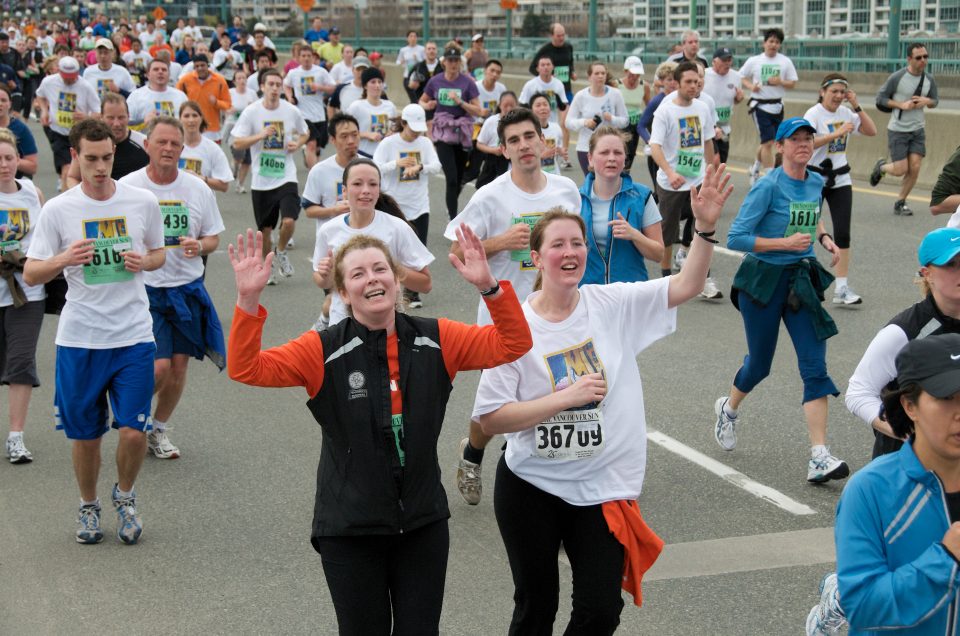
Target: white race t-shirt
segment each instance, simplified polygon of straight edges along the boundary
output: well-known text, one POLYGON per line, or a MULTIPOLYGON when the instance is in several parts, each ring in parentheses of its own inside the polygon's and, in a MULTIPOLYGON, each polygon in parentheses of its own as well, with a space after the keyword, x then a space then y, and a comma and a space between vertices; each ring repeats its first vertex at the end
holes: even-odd
POLYGON ((268 138, 258 141, 251 147, 252 165, 251 189, 262 191, 272 190, 278 188, 285 183, 297 183, 297 176, 293 153, 287 151, 286 142, 298 140, 299 136, 308 133, 307 124, 300 111, 294 106, 281 100, 275 109, 267 109, 262 99, 248 106, 241 114, 237 123, 231 131, 231 139, 246 137, 259 133, 269 125, 275 126, 275 134, 268 138))
POLYGON ((582 89, 575 94, 565 120, 566 127, 572 131, 578 131, 578 137, 576 148, 577 152, 588 152, 590 139, 594 132, 586 126, 586 122, 593 119, 597 115, 602 116, 606 113, 612 114, 612 120, 602 122, 611 125, 618 129, 626 127, 629 119, 625 103, 622 95, 618 89, 605 86, 603 95, 599 97, 591 96, 589 88, 582 89))
POLYGON ((519 99, 520 104, 529 104, 533 95, 537 93, 545 93, 548 97, 551 104, 551 110, 550 121, 555 123, 559 121, 558 115, 559 111, 559 103, 567 104, 568 102, 563 84, 560 80, 553 76, 549 82, 543 82, 538 75, 526 82, 522 89, 519 99))
MULTIPOLYGON (((507 90, 505 85, 500 82, 495 82, 493 90, 489 91, 485 88, 482 81, 477 81, 478 96, 481 107, 489 110, 491 114, 488 118, 493 116, 496 111, 501 95, 507 90)), ((476 119, 478 123, 482 123, 485 119, 478 116, 476 119)))
POLYGON ((184 143, 179 162, 179 169, 187 171, 199 176, 212 178, 227 182, 232 182, 234 178, 229 162, 220 145, 205 137, 201 137, 200 143, 192 147, 184 143))
POLYGON ((495 147, 499 147, 499 139, 497 129, 501 116, 499 113, 495 113, 485 120, 482 125, 475 142, 488 146, 495 147))
POLYGON ((50 126, 52 130, 62 135, 68 135, 74 123, 74 112, 80 112, 87 114, 95 114, 100 112, 100 100, 93 85, 82 78, 78 77, 73 84, 66 84, 59 73, 47 76, 43 79, 37 91, 36 96, 46 98, 49 104, 50 126))
POLYGON ((381 190, 395 199, 408 220, 412 220, 430 212, 430 206, 428 186, 429 175, 442 173, 442 168, 432 141, 420 134, 411 142, 404 141, 400 134, 395 134, 385 138, 379 145, 374 154, 373 160, 379 166, 382 175, 381 190), (408 156, 414 156, 418 163, 423 165, 423 171, 411 179, 403 177, 403 168, 397 167, 397 161, 408 156))
MULTIPOLYGON (((558 148, 563 148, 563 131, 559 124, 554 122, 548 122, 548 126, 542 129, 546 147, 548 149, 558 148)), ((541 163, 544 171, 552 174, 561 175, 560 163, 557 160, 557 156, 542 159, 541 163)))
POLYGON ((185 93, 173 87, 168 87, 162 91, 154 91, 147 85, 135 90, 129 97, 127 101, 131 123, 138 123, 143 122, 148 113, 154 113, 179 118, 179 107, 188 99, 185 93))
POLYGON ((236 71, 243 68, 243 57, 239 52, 231 49, 225 49, 221 47, 213 55, 211 70, 220 74, 229 82, 233 81, 236 71))
POLYGON ((407 78, 410 72, 417 64, 425 59, 425 48, 418 44, 413 46, 405 46, 400 49, 396 62, 397 66, 402 65, 403 69, 403 78, 407 78))
MULTIPOLYGON (((20 187, 17 192, 9 194, 0 193, 0 254, 18 250, 23 256, 27 253, 33 234, 32 230, 39 220, 41 206, 36 189, 30 179, 16 179, 17 183, 20 187)), ((28 301, 37 301, 42 300, 46 297, 44 285, 29 286, 24 283, 21 271, 15 271, 14 276, 22 289, 28 301)), ((13 297, 5 280, 0 280, 0 308, 13 305, 13 297)))
POLYGON ((136 88, 129 72, 126 68, 116 64, 111 64, 110 68, 106 70, 101 69, 99 65, 95 65, 86 67, 83 73, 83 78, 96 88, 98 96, 102 99, 103 95, 109 90, 108 85, 109 81, 113 81, 118 89, 131 94, 136 88))
MULTIPOLYGON (((845 105, 840 105, 836 112, 831 113, 823 105, 818 103, 809 109, 804 116, 815 128, 817 136, 831 134, 848 122, 854 125, 853 134, 859 134, 861 120, 859 115, 845 105)), ((848 164, 847 155, 847 146, 849 139, 849 134, 840 138, 814 149, 810 164, 820 166, 827 157, 831 160, 833 169, 836 170, 848 164)), ((834 188, 853 185, 850 173, 835 176, 834 188)))
MULTIPOLYGON (((326 257, 331 249, 335 252, 341 246, 354 236, 363 235, 375 237, 386 243, 393 258, 401 265, 415 271, 420 271, 433 262, 434 257, 420 241, 409 224, 384 212, 376 211, 372 222, 365 227, 357 229, 349 226, 349 214, 338 215, 322 226, 318 234, 314 254, 314 271, 319 260, 326 257)), ((338 292, 333 290, 329 319, 332 326, 347 317, 347 310, 338 292)))
POLYGON ((705 71, 703 94, 709 95, 715 101, 715 115, 717 124, 728 136, 731 130, 730 122, 735 101, 737 90, 740 89, 742 76, 738 71, 732 69, 725 75, 719 75, 711 67, 705 71))
MULTIPOLYGON (((690 106, 680 106, 674 102, 675 93, 665 97, 655 112, 649 144, 659 144, 667 161, 671 167, 685 178, 685 183, 678 191, 686 191, 702 182, 705 172, 705 143, 715 138, 715 113, 704 101, 693 99, 690 106)), ((662 170, 658 170, 657 182, 663 189, 674 190, 670 185, 668 175, 662 170)))
POLYGON ((330 69, 329 73, 335 84, 342 84, 352 82, 353 76, 352 67, 348 67, 345 62, 342 60, 337 63, 330 69))
MULTIPOLYGON (((342 179, 344 168, 337 162, 336 154, 315 164, 308 174, 302 197, 304 201, 326 208, 331 208, 336 202, 344 200, 342 179)), ((316 233, 318 238, 321 228, 330 218, 316 218, 317 224, 316 233)))
POLYGON ((177 62, 171 61, 169 67, 169 75, 168 84, 171 88, 175 88, 183 71, 183 66, 177 62))
POLYGON ((362 96, 363 88, 355 85, 352 80, 352 73, 351 75, 351 80, 343 86, 340 90, 338 97, 340 105, 340 110, 347 113, 349 108, 354 102, 363 101, 362 96))
POLYGON ((217 235, 225 229, 214 193, 203 181, 186 171, 178 171, 178 177, 170 184, 160 186, 149 179, 145 167, 122 178, 120 182, 148 190, 153 193, 160 206, 164 226, 165 262, 160 269, 144 273, 144 283, 149 286, 167 288, 181 286, 202 277, 204 269, 203 262, 199 256, 191 258, 186 257, 179 241, 180 235, 194 238, 217 235))
MULTIPOLYGON (((751 98, 760 99, 783 99, 787 90, 781 85, 771 86, 768 82, 770 77, 777 76, 786 81, 798 81, 798 75, 792 61, 786 56, 779 52, 773 57, 769 57, 764 53, 748 58, 740 70, 741 77, 749 78, 753 84, 761 84, 760 90, 751 93, 751 98)), ((772 114, 779 114, 784 106, 780 104, 760 104, 757 108, 772 114)))
MULTIPOLYGON (((397 116, 398 112, 392 102, 388 100, 382 100, 377 106, 373 106, 367 99, 355 100, 345 111, 355 117, 359 123, 359 129, 361 133, 379 132, 384 137, 390 134, 390 119, 397 116)), ((359 145, 359 151, 371 157, 373 156, 380 142, 373 141, 366 139, 361 139, 359 145)))
POLYGON ((677 310, 668 308, 669 277, 643 282, 581 286, 579 302, 571 315, 561 322, 549 322, 538 315, 529 303, 540 291, 529 297, 522 307, 533 334, 533 348, 518 360, 482 373, 473 411, 473 420, 510 403, 530 401, 571 387, 581 375, 602 372, 607 383, 607 396, 599 403, 560 412, 538 425, 519 432, 505 434, 507 441, 505 460, 511 471, 530 484, 573 505, 586 506, 616 500, 634 500, 641 494, 646 464, 646 426, 642 384, 636 358, 648 346, 675 331, 677 310))
POLYGON ((95 258, 91 264, 65 267, 64 272, 68 285, 65 306, 59 319, 56 345, 92 349, 110 349, 154 341, 148 300, 144 285, 144 272, 126 272, 121 252, 131 250, 142 254, 164 246, 164 232, 161 213, 156 197, 147 191, 117 181, 115 195, 105 201, 97 201, 85 195, 81 186, 74 187, 44 204, 27 256, 44 261, 55 257, 76 241, 87 238, 94 239, 95 258))
MULTIPOLYGON (((444 237, 451 241, 456 241, 456 227, 466 223, 482 241, 505 233, 516 223, 527 223, 531 228, 542 215, 551 208, 559 206, 574 214, 580 214, 581 198, 576 185, 570 178, 546 173, 546 187, 534 195, 523 191, 515 185, 510 170, 477 190, 465 207, 446 227, 444 237)), ((502 251, 488 257, 491 273, 499 280, 510 280, 519 297, 523 298, 532 291, 537 271, 532 262, 529 249, 513 251, 502 251)), ((479 305, 477 324, 484 325, 493 323, 485 304, 481 301, 479 305)))
POLYGON ((255 102, 259 99, 254 91, 248 86, 243 93, 239 93, 236 88, 230 88, 229 93, 231 97, 232 108, 233 112, 227 117, 226 125, 234 125, 238 120, 240 115, 246 107, 255 102))
POLYGON ((318 65, 313 65, 308 71, 300 66, 291 70, 284 79, 284 85, 293 89, 297 101, 297 105, 306 120, 312 122, 322 122, 326 121, 325 107, 323 102, 325 94, 320 87, 325 86, 333 86, 334 82, 327 71, 318 65))
POLYGON ((131 73, 131 79, 136 87, 140 87, 141 83, 139 72, 143 72, 148 66, 152 58, 146 50, 141 50, 138 54, 131 50, 124 53, 121 57, 122 61, 128 66, 128 72, 131 65, 139 73, 135 74, 131 73))

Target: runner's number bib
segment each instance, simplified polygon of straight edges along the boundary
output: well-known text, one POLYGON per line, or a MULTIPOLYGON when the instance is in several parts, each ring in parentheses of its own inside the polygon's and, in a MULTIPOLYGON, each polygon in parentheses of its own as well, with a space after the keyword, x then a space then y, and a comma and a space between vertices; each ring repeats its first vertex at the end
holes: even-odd
MULTIPOLYGON (((534 269, 529 246, 528 248, 519 250, 510 250, 511 261, 519 262, 521 271, 534 269)), ((531 230, 536 223, 541 217, 543 213, 538 213, 522 214, 518 217, 512 217, 512 225, 520 223, 526 223, 531 230)))
POLYGON ((722 125, 729 123, 731 115, 732 110, 732 106, 722 106, 724 107, 717 106, 716 111, 717 123, 722 125))
POLYGON ((785 238, 797 233, 808 233, 813 241, 815 237, 816 228, 819 222, 820 216, 820 205, 816 202, 790 202, 790 220, 784 235, 785 238))
POLYGON ((701 174, 703 163, 703 155, 699 153, 682 150, 678 150, 676 172, 686 178, 698 178, 701 174))
POLYGON ((260 154, 259 165, 259 172, 261 176, 273 179, 279 179, 284 177, 285 173, 285 155, 264 152, 260 154))
POLYGON ((168 248, 181 247, 180 238, 188 235, 189 227, 189 209, 180 201, 159 201, 160 205, 164 229, 164 246, 168 248))
POLYGON ((553 75, 559 80, 563 83, 569 82, 570 76, 570 70, 569 66, 556 66, 553 75))
POLYGON ((765 85, 769 85, 770 78, 775 77, 779 77, 781 70, 779 64, 761 64, 761 84, 765 85))
POLYGON ((581 410, 568 410, 558 413, 535 427, 535 453, 538 458, 558 460, 578 460, 590 458, 599 454, 604 449, 604 441, 602 424, 603 420, 602 413, 598 407, 581 410))
POLYGON ((134 279, 134 274, 125 269, 125 263, 122 252, 132 249, 129 237, 121 236, 122 237, 99 238, 95 239, 93 244, 94 250, 93 258, 90 264, 83 265, 84 282, 89 285, 93 285, 128 281, 134 279))

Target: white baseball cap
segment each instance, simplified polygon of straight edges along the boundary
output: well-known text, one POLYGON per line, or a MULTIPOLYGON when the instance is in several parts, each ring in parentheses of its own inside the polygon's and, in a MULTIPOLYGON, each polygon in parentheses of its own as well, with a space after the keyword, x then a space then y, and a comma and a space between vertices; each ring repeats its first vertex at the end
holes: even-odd
POLYGON ((418 132, 425 132, 427 129, 425 111, 419 104, 409 104, 403 108, 401 115, 401 119, 406 122, 413 131, 418 132))
POLYGON ((629 56, 625 61, 624 66, 624 70, 626 70, 630 73, 636 75, 644 75, 644 67, 641 59, 637 56, 629 56))

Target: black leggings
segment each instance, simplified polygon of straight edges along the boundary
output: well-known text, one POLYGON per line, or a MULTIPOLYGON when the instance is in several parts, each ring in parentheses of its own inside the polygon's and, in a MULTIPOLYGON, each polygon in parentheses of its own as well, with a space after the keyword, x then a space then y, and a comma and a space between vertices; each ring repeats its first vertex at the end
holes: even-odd
POLYGON ((458 215, 458 200, 462 187, 462 182, 465 171, 468 155, 467 151, 461 146, 440 142, 434 142, 438 157, 442 167, 446 182, 445 199, 448 215, 451 220, 458 215))
POLYGON ((509 635, 536 636, 551 636, 559 602, 558 554, 562 543, 572 568, 573 578, 572 612, 564 635, 602 636, 616 632, 622 607, 621 584, 624 561, 624 549, 610 531, 603 514, 601 505, 575 506, 537 488, 513 473, 502 456, 497 468, 494 496, 495 514, 508 557, 515 587, 514 596, 515 607, 509 631, 509 635))
POLYGON ((640 137, 636 130, 636 126, 631 125, 623 130, 628 137, 626 149, 625 171, 629 173, 632 167, 638 147, 640 137))
POLYGON ((448 521, 444 519, 406 533, 395 535, 324 537, 315 539, 315 545, 320 553, 325 577, 334 604, 340 636, 438 635, 448 557, 449 539, 448 521))
POLYGON ((427 246, 427 241, 429 225, 429 213, 425 213, 409 221, 421 243, 425 246, 427 246))
POLYGON ((839 249, 849 249, 851 241, 852 191, 852 185, 835 188, 823 189, 822 194, 829 207, 832 221, 833 239, 839 249))

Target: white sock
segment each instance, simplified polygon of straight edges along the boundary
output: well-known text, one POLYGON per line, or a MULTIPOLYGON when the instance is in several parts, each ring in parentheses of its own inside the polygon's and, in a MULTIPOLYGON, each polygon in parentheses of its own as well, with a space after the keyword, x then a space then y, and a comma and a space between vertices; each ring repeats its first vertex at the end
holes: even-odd
POLYGON ((134 490, 128 491, 130 492, 122 491, 117 485, 116 494, 118 498, 123 498, 132 497, 134 494, 134 490))
POLYGON ((824 445, 813 445, 811 448, 811 453, 812 457, 816 457, 822 455, 828 454, 828 448, 824 445))
POLYGON ((154 418, 152 421, 154 430, 158 432, 162 432, 166 430, 167 423, 154 418))
POLYGON ((752 168, 754 172, 758 172, 762 171, 763 166, 759 160, 755 160, 753 164, 752 168))
POLYGON ((100 501, 98 497, 91 501, 86 501, 81 498, 81 505, 84 506, 95 506, 99 507, 100 505, 100 501))
POLYGON ((729 400, 723 404, 723 411, 726 416, 734 420, 738 415, 738 411, 731 408, 729 400))
POLYGON ((24 432, 20 431, 16 431, 18 432, 11 431, 8 435, 8 440, 13 440, 18 438, 22 438, 24 432))
POLYGON ((847 287, 848 281, 848 277, 837 277, 835 281, 836 289, 838 290, 847 287))

